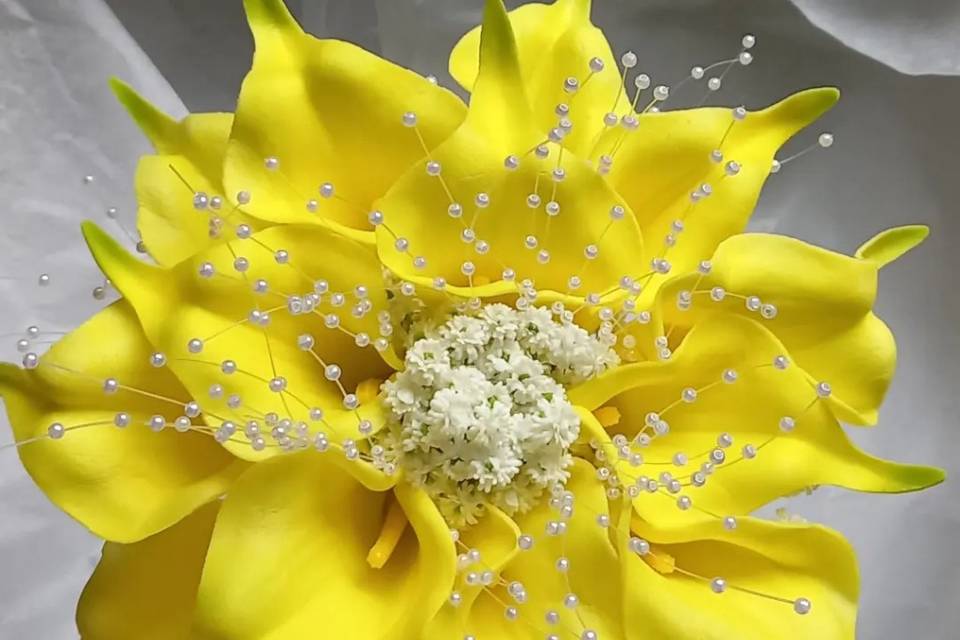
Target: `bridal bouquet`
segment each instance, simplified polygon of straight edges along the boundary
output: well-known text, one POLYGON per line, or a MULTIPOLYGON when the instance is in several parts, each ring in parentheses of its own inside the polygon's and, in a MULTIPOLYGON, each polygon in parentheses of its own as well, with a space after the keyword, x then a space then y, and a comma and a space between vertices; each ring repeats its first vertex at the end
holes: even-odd
MULTIPOLYGON (((77 619, 83 639, 297 640, 306 638, 583 640, 853 638, 859 579, 852 549, 838 533, 817 524, 759 519, 749 514, 777 498, 830 484, 873 493, 915 491, 942 481, 942 471, 873 458, 850 443, 840 424, 872 425, 895 368, 895 342, 889 329, 872 311, 880 269, 923 241, 927 229, 911 225, 882 231, 848 257, 784 236, 743 232, 765 179, 787 163, 774 158, 780 146, 835 104, 835 88, 809 88, 755 112, 738 105, 669 111, 673 93, 718 91, 727 74, 752 62, 755 37, 745 36, 735 57, 700 68, 673 85, 654 83, 631 52, 616 56, 591 22, 589 0, 524 5, 508 14, 499 0, 486 0, 483 24, 463 37, 450 54, 450 73, 471 96, 466 104, 450 90, 346 42, 314 39, 301 30, 280 0, 245 0, 257 50, 234 113, 199 113, 174 121, 117 80, 112 89, 157 149, 137 166, 138 226, 148 263, 90 222, 82 227, 94 259, 121 296, 48 350, 0 367, 0 387, 24 466, 52 501, 107 542, 80 600, 77 619)), ((834 137, 822 132, 812 146, 830 147, 834 137)))

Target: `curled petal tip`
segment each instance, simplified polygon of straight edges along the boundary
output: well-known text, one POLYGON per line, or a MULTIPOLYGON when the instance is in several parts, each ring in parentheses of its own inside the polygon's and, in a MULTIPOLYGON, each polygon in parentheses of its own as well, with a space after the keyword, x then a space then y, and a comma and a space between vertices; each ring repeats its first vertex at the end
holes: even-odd
POLYGON ((128 84, 116 77, 110 77, 109 86, 116 97, 150 141, 158 150, 173 136, 177 124, 176 120, 145 99, 128 84))
POLYGON ((81 223, 81 231, 94 259, 101 270, 114 284, 124 296, 128 297, 139 291, 147 291, 151 287, 161 284, 158 277, 163 271, 143 262, 128 252, 109 234, 92 221, 86 220, 81 223))
POLYGON ((859 247, 854 255, 859 259, 874 261, 880 268, 896 260, 923 242, 929 234, 929 228, 925 225, 906 225, 885 230, 879 233, 859 247))
POLYGON ((283 31, 294 30, 299 31, 299 27, 283 0, 244 0, 244 6, 249 24, 256 38, 268 30, 278 30, 283 31))

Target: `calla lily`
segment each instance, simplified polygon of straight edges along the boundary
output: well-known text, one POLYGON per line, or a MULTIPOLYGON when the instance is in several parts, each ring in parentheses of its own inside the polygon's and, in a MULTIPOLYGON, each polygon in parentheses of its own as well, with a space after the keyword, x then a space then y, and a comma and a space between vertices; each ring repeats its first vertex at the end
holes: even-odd
POLYGON ((822 485, 891 494, 927 488, 944 479, 939 469, 877 459, 852 444, 841 423, 873 424, 894 370, 895 346, 891 332, 872 311, 881 269, 923 241, 927 229, 911 225, 880 233, 849 258, 787 237, 743 232, 779 146, 831 107, 839 95, 831 87, 805 90, 757 112, 734 106, 659 112, 669 92, 659 87, 648 105, 630 97, 616 63, 584 0, 525 5, 508 14, 500 0, 486 0, 483 25, 464 36, 451 53, 450 72, 472 94, 466 106, 453 93, 350 44, 305 35, 280 0, 244 1, 257 49, 234 114, 196 114, 175 122, 118 81, 113 89, 157 148, 138 168, 139 229, 154 266, 129 253, 98 227, 86 222, 83 234, 99 267, 123 296, 46 352, 0 368, 0 386, 23 463, 52 501, 108 542, 77 609, 80 632, 92 640, 137 637, 272 640, 324 636, 365 639, 532 638, 626 639, 667 638, 853 638, 859 582, 852 550, 840 535, 821 526, 765 521, 750 515, 769 501, 822 485))

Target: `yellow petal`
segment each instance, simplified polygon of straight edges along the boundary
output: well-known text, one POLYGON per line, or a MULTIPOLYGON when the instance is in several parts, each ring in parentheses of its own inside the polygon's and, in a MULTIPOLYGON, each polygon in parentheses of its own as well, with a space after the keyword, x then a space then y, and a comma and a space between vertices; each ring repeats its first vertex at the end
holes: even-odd
POLYGON ((169 371, 150 366, 151 350, 128 303, 120 301, 105 309, 53 346, 41 359, 37 369, 24 370, 8 364, 0 365, 0 389, 17 442, 37 439, 18 448, 22 462, 34 480, 53 502, 102 538, 120 542, 138 541, 171 525, 202 504, 223 493, 245 465, 219 447, 210 436, 199 433, 177 433, 171 428, 155 434, 144 424, 152 415, 163 415, 169 424, 180 415, 188 394, 169 371), (57 421, 67 429, 62 439, 46 439, 48 427, 57 421), (105 379, 112 377, 125 387, 109 395, 102 390, 105 379), (114 426, 114 418, 119 411, 130 415, 130 425, 122 429, 114 426), (128 389, 156 395, 152 397, 128 389))
MULTIPOLYGON (((722 240, 743 231, 756 203, 777 149, 801 129, 814 121, 837 101, 839 94, 834 88, 814 88, 794 94, 765 109, 749 113, 743 121, 735 121, 728 108, 702 108, 641 115, 638 130, 625 133, 617 130, 605 133, 596 153, 613 155, 613 166, 607 180, 633 209, 649 247, 661 247, 675 220, 681 220, 686 228, 677 237, 675 245, 663 254, 673 266, 673 273, 688 271, 711 255, 722 240), (705 182, 711 185, 713 194, 691 206, 690 194, 705 182), (731 160, 740 164, 739 174, 726 177, 724 164, 731 160), (724 155, 724 163, 714 163, 709 156, 714 149, 720 149, 724 155)), ((637 263, 638 275, 649 272, 649 264, 637 263)))
POLYGON ((233 117, 230 113, 209 113, 191 114, 178 122, 159 110, 127 85, 113 78, 110 85, 117 97, 155 147, 157 154, 142 157, 138 165, 135 182, 138 204, 137 227, 149 254, 161 265, 173 265, 205 248, 215 241, 209 235, 212 217, 222 218, 229 229, 242 222, 259 229, 263 224, 227 203, 222 183, 222 167, 233 117), (199 211, 194 206, 194 195, 201 191, 209 198, 219 196, 224 203, 219 210, 209 208, 199 211))
MULTIPOLYGON (((86 238, 101 268, 135 308, 149 340, 168 357, 169 365, 203 408, 212 427, 226 420, 242 426, 253 415, 266 433, 263 416, 269 411, 324 431, 335 442, 360 436, 358 429, 362 419, 372 420, 374 430, 383 425, 383 409, 375 399, 354 412, 343 407, 344 393, 355 393, 357 385, 368 378, 385 378, 392 371, 373 346, 357 347, 354 334, 368 333, 371 343, 379 336, 378 314, 387 310, 387 296, 368 232, 340 233, 321 225, 287 225, 269 228, 246 240, 220 244, 168 270, 157 269, 132 258, 92 224, 85 227, 86 238), (328 289, 316 310, 295 315, 288 313, 289 296, 312 294, 318 281, 326 280, 328 289), (359 318, 353 312, 360 301, 354 287, 362 284, 368 288, 365 299, 372 307, 359 318), (269 324, 263 327, 250 320, 251 311, 269 312, 269 324), (340 386, 326 377, 325 366, 341 366, 340 386), (202 264, 210 262, 218 275, 205 279, 198 274, 202 264), (303 350, 298 343, 301 335, 314 335, 313 350, 303 350), (224 360, 234 360, 238 371, 228 376, 220 367, 224 360), (249 261, 248 271, 235 271, 234 260, 240 256, 249 261), (332 313, 339 318, 339 328, 327 329, 324 318, 332 313), (266 280, 269 291, 260 295, 253 291, 255 281, 266 280), (316 407, 326 412, 322 421, 310 420, 310 409, 316 407), (275 392, 268 384, 276 378, 285 378, 285 388, 275 392), (188 345, 195 338, 203 341, 200 353, 190 352, 188 345), (212 385, 223 385, 221 397, 210 397, 212 385), (239 394, 241 407, 230 407, 230 395, 239 394), (343 306, 334 306, 333 294, 345 295, 343 306), (287 251, 287 259, 276 260, 276 251, 287 251)), ((238 427, 238 434, 225 444, 240 456, 256 459, 278 452, 275 445, 256 453, 238 427)))
MULTIPOLYGON (((524 4, 509 13, 510 24, 515 34, 520 73, 540 131, 548 131, 557 124, 556 104, 564 102, 569 104, 573 130, 564 141, 564 145, 579 155, 588 156, 603 125, 603 116, 611 110, 621 116, 632 112, 629 101, 624 93, 619 69, 603 33, 590 22, 591 0, 558 0, 550 5, 536 3, 524 4), (563 92, 563 83, 570 76, 580 81, 580 88, 573 97, 563 92), (603 70, 591 75, 589 63, 593 57, 603 62, 603 70)), ((482 27, 477 27, 465 35, 452 50, 449 63, 451 75, 466 89, 473 91, 480 64, 480 46, 482 27)))
POLYGON ((396 486, 395 494, 411 524, 383 569, 373 569, 367 562, 367 553, 381 532, 389 485, 389 477, 373 483, 353 475, 365 463, 352 463, 339 454, 306 452, 273 459, 256 465, 238 481, 224 503, 216 525, 199 590, 194 637, 269 640, 314 637, 321 629, 324 636, 377 639, 417 638, 449 594, 456 569, 456 557, 448 528, 425 493, 406 484, 396 486))
POLYGON ((220 502, 216 501, 203 506, 171 527, 133 544, 105 543, 99 564, 83 590, 77 609, 77 627, 82 637, 92 640, 129 640, 132 629, 137 629, 137 638, 144 640, 185 640, 189 637, 197 591, 206 554, 220 502))
POLYGON ((619 573, 617 552, 608 536, 608 530, 597 525, 597 517, 608 514, 607 500, 604 487, 596 476, 596 471, 587 461, 576 458, 567 487, 575 496, 573 515, 567 522, 567 532, 561 536, 548 536, 545 532, 548 521, 558 520, 558 513, 545 503, 528 513, 515 517, 521 532, 534 536, 534 546, 528 551, 520 551, 502 570, 502 582, 520 581, 529 598, 520 608, 520 619, 513 621, 504 620, 504 607, 514 602, 505 587, 497 586, 481 595, 471 612, 466 630, 478 638, 543 638, 549 633, 560 633, 564 637, 579 637, 583 629, 592 629, 602 638, 620 638, 623 618, 621 587, 613 577, 619 573), (581 601, 575 611, 564 606, 564 597, 574 592, 581 601), (548 625, 544 618, 549 610, 558 611, 560 618, 559 625, 548 625), (565 574, 557 570, 556 563, 561 556, 569 560, 569 569, 565 574))
MULTIPOLYGON (((796 365, 781 371, 772 364, 776 356, 789 353, 771 333, 753 320, 732 315, 714 315, 696 324, 667 362, 627 364, 570 392, 571 401, 587 408, 600 404, 616 407, 622 418, 610 431, 634 440, 641 431, 652 438, 647 447, 633 446, 644 457, 639 467, 619 459, 617 465, 622 481, 628 485, 641 476, 658 480, 662 472, 668 472, 682 484, 682 492, 674 495, 661 485, 656 493, 642 492, 634 501, 638 513, 657 524, 684 523, 703 512, 719 515, 746 514, 776 498, 824 483, 869 492, 900 492, 925 488, 943 480, 942 470, 884 461, 864 453, 849 441, 825 401, 819 400, 813 384, 796 365), (701 488, 691 483, 717 445, 721 432, 730 434, 734 441, 701 488), (651 411, 669 424, 668 432, 654 437, 656 430, 644 426, 651 411), (676 501, 681 494, 692 499, 693 510, 680 510, 676 501), (686 387, 698 391, 695 402, 684 402, 681 395, 686 387), (737 372, 737 381, 730 385, 720 380, 727 369, 737 372), (781 431, 781 418, 790 417, 796 423, 792 432, 781 431), (750 444, 758 450, 755 459, 744 458, 743 446, 750 444), (676 453, 686 454, 686 462, 676 465, 676 453)), ((595 437, 600 423, 583 409, 579 413, 588 433, 595 437)), ((617 452, 606 450, 614 460, 617 452)))
POLYGON ((909 225, 888 229, 878 234, 859 247, 855 254, 857 258, 873 261, 882 267, 894 261, 923 242, 929 234, 929 228, 923 225, 909 225))
POLYGON ((796 639, 851 640, 854 636, 859 580, 853 551, 841 535, 821 526, 782 524, 741 517, 734 531, 727 531, 717 522, 703 521, 689 526, 665 529, 634 520, 634 533, 652 544, 650 556, 670 556, 677 567, 671 573, 661 573, 651 566, 652 557, 643 558, 629 550, 626 535, 619 538, 622 560, 627 640, 672 640, 676 638, 696 638, 702 640, 740 639, 796 639), (794 613, 792 601, 806 597, 813 606, 805 616, 794 613), (725 593, 713 593, 709 581, 719 576, 728 582, 725 593), (776 601, 742 591, 736 587, 783 598, 788 602, 776 601))
POLYGON ((247 189, 253 197, 246 210, 262 219, 277 222, 308 222, 322 216, 356 228, 370 228, 367 218, 371 205, 412 163, 423 156, 423 149, 402 122, 404 112, 416 112, 425 143, 432 148, 462 121, 465 106, 453 93, 438 87, 416 73, 394 65, 350 43, 334 40, 319 40, 303 33, 280 0, 245 0, 245 5, 256 44, 253 66, 242 86, 224 168, 224 180, 231 194, 247 189), (333 184, 335 195, 327 200, 317 192, 322 183, 333 184), (277 157, 280 166, 272 172, 263 165, 267 157, 277 157), (318 200, 317 214, 306 211, 307 200, 318 200), (295 123, 295 126, 276 126, 280 123, 295 123))
POLYGON ((862 258, 847 257, 788 237, 763 234, 746 234, 735 236, 722 243, 713 257, 711 276, 701 279, 693 275, 673 281, 661 296, 665 322, 681 327, 689 326, 705 315, 717 312, 758 316, 746 310, 743 296, 755 295, 777 308, 776 318, 764 322, 785 345, 797 363, 815 379, 829 382, 833 389, 831 403, 841 420, 855 424, 874 424, 877 419, 877 412, 892 378, 896 362, 896 347, 890 329, 871 312, 877 293, 878 269, 916 244, 923 238, 923 232, 913 228, 899 228, 883 233, 862 248, 862 258), (694 302, 689 312, 677 312, 675 303, 677 292, 698 282, 694 302), (712 286, 722 286, 732 294, 721 304, 711 303, 707 293, 712 286))
POLYGON ((465 123, 430 155, 442 167, 439 177, 426 173, 426 161, 414 165, 376 206, 385 215, 385 223, 377 229, 378 252, 383 263, 401 277, 429 288, 441 276, 454 292, 494 297, 517 286, 500 278, 507 267, 515 272, 514 280, 535 279, 538 290, 571 293, 567 280, 575 274, 583 280, 577 295, 615 291, 619 277, 632 271, 643 254, 643 243, 632 213, 586 160, 550 144, 550 156, 539 159, 533 149, 547 138, 531 121, 520 83, 513 37, 500 0, 488 0, 481 49, 481 70, 465 123), (520 167, 511 170, 504 165, 508 154, 516 157, 520 167), (528 206, 528 197, 536 192, 541 201, 535 209, 528 206), (459 218, 447 215, 452 204, 463 209, 459 218), (465 228, 473 231, 476 242, 463 242, 465 228), (559 206, 553 217, 546 212, 550 201, 559 206), (595 245, 596 255, 586 259, 588 245, 595 245), (489 205, 476 204, 480 194, 489 199, 489 205), (426 259, 421 269, 414 266, 417 256, 426 259), (622 207, 615 221, 610 213, 615 206, 622 207), (551 175, 559 168, 564 172, 558 181, 551 175), (547 262, 541 262, 540 251, 546 251, 547 262), (466 262, 473 264, 473 271, 463 269, 466 262), (533 248, 527 237, 535 239, 533 248))
MULTIPOLYGON (((461 531, 457 547, 460 554, 476 548, 481 554, 481 562, 470 569, 480 572, 488 570, 498 572, 518 554, 517 540, 521 533, 515 522, 501 510, 493 506, 488 506, 485 515, 477 523, 461 531)), ((465 636, 476 600, 484 598, 482 586, 469 585, 462 581, 453 587, 461 595, 461 602, 457 607, 447 603, 430 623, 425 637, 431 640, 443 640, 465 636)))

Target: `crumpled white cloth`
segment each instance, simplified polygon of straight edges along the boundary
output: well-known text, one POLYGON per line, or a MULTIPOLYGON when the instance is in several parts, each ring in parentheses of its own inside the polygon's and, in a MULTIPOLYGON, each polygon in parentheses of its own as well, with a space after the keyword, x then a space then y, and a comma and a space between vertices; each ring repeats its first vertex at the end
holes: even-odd
MULTIPOLYGON (((956 160, 960 155, 960 78, 916 75, 927 73, 956 74, 960 57, 955 1, 867 0, 596 0, 595 21, 606 30, 618 53, 631 47, 657 81, 676 82, 694 66, 734 55, 744 31, 758 35, 755 64, 730 74, 718 99, 758 107, 806 85, 835 84, 844 88, 843 101, 819 124, 837 134, 835 147, 803 157, 769 182, 751 227, 791 235, 848 253, 881 228, 912 222, 929 223, 933 234, 926 244, 883 272, 878 311, 899 336, 900 368, 877 428, 852 430, 854 439, 877 455, 960 470, 960 400, 955 381, 960 378, 960 301, 953 287, 960 260, 954 246, 960 239, 956 210, 956 160)), ((33 325, 66 331, 98 308, 89 291, 101 281, 76 231, 84 216, 107 224, 104 208, 117 205, 126 228, 133 229, 132 175, 137 156, 148 147, 109 94, 105 79, 116 73, 176 115, 184 109, 165 76, 193 110, 231 110, 252 49, 239 2, 184 2, 176 0, 107 0, 119 21, 102 0, 0 0, 0 202, 4 202, 0 265, 0 286, 4 304, 0 334, 33 325), (54 277, 47 289, 35 285, 41 270, 54 277), (86 173, 96 176, 93 185, 82 184, 86 173)), ((956 488, 949 483, 911 496, 868 496, 824 488, 809 497, 784 500, 775 505, 839 529, 853 541, 861 561, 862 599, 858 637, 865 639, 947 638, 960 626, 960 569, 953 559, 960 511, 956 488)), ((97 558, 99 543, 45 500, 23 471, 13 451, 0 452, 0 638, 67 639, 77 637, 72 620, 76 597, 97 558)), ((480 19, 479 0, 291 0, 291 6, 314 33, 353 40, 449 85, 445 57, 460 33, 480 19)), ((0 338, 0 357, 16 360, 15 337, 0 338)), ((815 141, 817 128, 789 145, 786 154, 815 141)), ((677 96, 677 104, 699 102, 700 93, 677 96)))
POLYGON ((960 32, 960 4, 951 0, 800 0, 791 0, 813 24, 834 36, 849 47, 878 60, 903 73, 914 75, 929 74, 960 75, 960 48, 957 43, 960 32))

